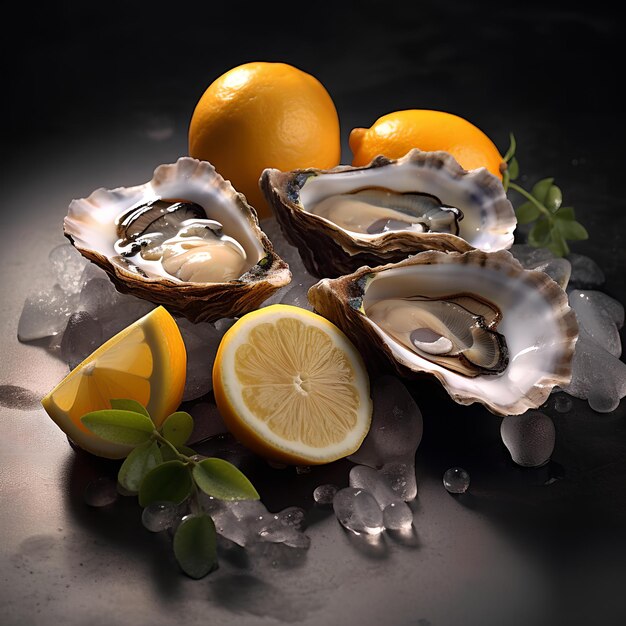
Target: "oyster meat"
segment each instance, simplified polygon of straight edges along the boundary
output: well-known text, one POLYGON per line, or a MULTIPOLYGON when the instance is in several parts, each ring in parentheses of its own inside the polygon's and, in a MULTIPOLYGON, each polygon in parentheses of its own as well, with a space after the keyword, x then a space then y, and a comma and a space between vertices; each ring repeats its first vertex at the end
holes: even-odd
POLYGON ((465 253, 422 252, 401 262, 373 268, 363 267, 353 274, 334 279, 324 279, 309 289, 308 296, 316 311, 340 327, 366 356, 366 362, 382 361, 403 376, 430 374, 436 377, 454 400, 461 404, 481 403, 494 413, 501 415, 518 414, 539 406, 546 400, 552 387, 566 385, 571 375, 571 363, 579 328, 564 291, 542 271, 524 270, 508 251, 487 253, 473 249, 465 253))
POLYGON ((150 183, 133 187, 110 190, 98 189, 87 198, 72 201, 64 223, 64 233, 82 254, 105 270, 118 289, 159 304, 195 322, 238 316, 255 309, 275 291, 289 282, 291 277, 287 264, 276 255, 269 240, 259 227, 256 214, 239 193, 217 173, 210 163, 182 156, 176 163, 158 166, 150 183))
POLYGON ((363 265, 377 265, 401 260, 412 254, 429 249, 464 252, 475 248, 492 252, 512 246, 516 220, 513 208, 500 181, 484 168, 468 171, 464 170, 451 155, 444 152, 424 152, 414 149, 402 158, 394 160, 380 156, 364 167, 340 166, 330 170, 307 169, 284 172, 274 169, 265 169, 260 184, 288 240, 297 247, 308 271, 319 277, 335 277, 354 271, 363 265))

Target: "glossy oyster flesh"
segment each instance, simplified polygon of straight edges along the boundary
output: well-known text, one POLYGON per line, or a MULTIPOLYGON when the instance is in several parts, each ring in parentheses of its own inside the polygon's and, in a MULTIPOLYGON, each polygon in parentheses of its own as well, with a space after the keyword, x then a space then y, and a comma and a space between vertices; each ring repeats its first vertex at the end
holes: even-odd
POLYGON ((539 406, 546 400, 553 386, 567 384, 571 375, 571 362, 578 331, 575 316, 569 308, 565 292, 543 272, 526 270, 506 251, 490 253, 474 250, 464 253, 423 252, 401 262, 373 268, 365 267, 350 275, 320 281, 309 290, 309 299, 317 311, 339 326, 357 345, 371 363, 379 360, 395 369, 400 375, 411 377, 429 374, 437 378, 452 398, 460 404, 481 403, 498 415, 518 414, 539 406))
POLYGON ((288 265, 276 255, 267 236, 260 230, 255 212, 235 189, 217 173, 211 164, 182 156, 175 164, 159 165, 151 182, 134 187, 95 191, 89 197, 73 201, 64 222, 64 233, 84 256, 105 269, 118 289, 159 304, 194 321, 207 321, 241 315, 256 308, 275 291, 290 281, 288 265))
POLYGON ((380 156, 364 167, 340 166, 330 170, 295 170, 290 172, 268 169, 262 174, 261 185, 288 240, 297 247, 308 271, 318 276, 334 277, 350 272, 367 263, 372 266, 401 260, 417 252, 431 249, 463 252, 476 248, 491 252, 512 246, 516 219, 513 209, 499 180, 483 168, 466 172, 448 153, 412 150, 397 161, 380 156))

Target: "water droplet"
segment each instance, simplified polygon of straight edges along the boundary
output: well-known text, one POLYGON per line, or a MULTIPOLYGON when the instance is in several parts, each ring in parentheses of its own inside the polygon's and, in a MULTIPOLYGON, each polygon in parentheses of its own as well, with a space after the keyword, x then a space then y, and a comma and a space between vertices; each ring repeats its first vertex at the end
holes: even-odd
POLYGON ((410 528, 413 523, 413 513, 409 506, 402 500, 397 500, 386 506, 383 511, 383 521, 385 528, 393 530, 400 530, 410 528))
POLYGON ((470 483, 470 476, 468 472, 462 468, 458 467, 453 467, 446 471, 443 476, 443 482, 444 486, 449 493, 461 494, 466 492, 470 483))
POLYGON ((327 505, 331 505, 334 497, 338 490, 337 486, 333 484, 324 484, 317 486, 313 492, 313 498, 316 504, 322 506, 327 505))
POLYGON ((89 482, 86 487, 83 495, 85 503, 93 507, 102 507, 110 505, 118 499, 117 483, 109 478, 102 477, 89 482))
POLYGON ((179 521, 180 515, 177 505, 171 502, 154 502, 145 507, 142 513, 142 522, 145 528, 152 532, 160 532, 172 527, 179 521))
POLYGON ((296 466, 296 473, 299 475, 304 474, 308 474, 312 471, 310 466, 296 466))

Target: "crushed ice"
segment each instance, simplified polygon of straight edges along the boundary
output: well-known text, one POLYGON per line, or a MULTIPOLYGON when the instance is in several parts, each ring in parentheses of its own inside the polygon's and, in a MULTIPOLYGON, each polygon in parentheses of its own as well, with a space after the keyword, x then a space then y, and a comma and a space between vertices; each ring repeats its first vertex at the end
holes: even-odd
MULTIPOLYGON (((572 396, 586 400, 594 411, 602 413, 614 411, 626 393, 626 364, 620 360, 622 349, 619 329, 624 325, 624 305, 600 290, 605 278, 603 272, 591 258, 580 254, 571 253, 566 259, 570 266, 569 281, 561 285, 567 292, 570 305, 576 315, 580 330, 573 361, 571 382, 561 390, 572 396)), ((526 269, 542 269, 558 282, 562 281, 563 273, 558 276, 542 266, 558 261, 548 249, 534 248, 525 244, 514 244, 510 251, 526 269)))

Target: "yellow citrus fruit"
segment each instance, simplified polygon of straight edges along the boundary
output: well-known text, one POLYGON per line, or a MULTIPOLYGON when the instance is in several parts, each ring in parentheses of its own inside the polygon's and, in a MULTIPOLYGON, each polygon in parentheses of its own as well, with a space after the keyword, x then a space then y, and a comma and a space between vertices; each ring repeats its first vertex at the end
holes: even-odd
POLYGON ((73 370, 47 395, 42 400, 42 405, 48 414, 76 445, 96 455, 109 458, 124 458, 130 450, 129 446, 109 442, 95 435, 84 426, 80 419, 86 413, 97 410, 111 408, 110 399, 133 399, 145 406, 156 425, 160 425, 180 404, 186 379, 186 351, 178 326, 167 310, 160 306, 128 326, 97 349, 73 370))
POLYGON ((189 127, 189 153, 192 157, 208 161, 245 196, 261 217, 270 216, 271 212, 259 188, 258 182, 263 170, 269 167, 285 170, 310 167, 329 168, 339 165, 341 148, 338 116, 332 99, 322 84, 314 77, 290 65, 282 63, 252 62, 234 68, 217 78, 206 90, 196 105, 189 127))
POLYGON ((357 166, 366 165, 376 156, 383 155, 389 158, 400 158, 412 149, 417 148, 424 151, 436 151, 441 150, 449 153, 467 170, 484 167, 501 180, 506 165, 497 148, 487 135, 468 121, 456 115, 441 111, 413 109, 393 112, 381 117, 369 128, 355 128, 350 133, 349 144, 354 156, 352 165, 357 166))
POLYGON ((287 305, 272 305, 243 316, 230 328, 221 341, 213 368, 213 383, 216 402, 227 427, 243 444, 266 458, 293 464, 323 464, 347 456, 358 449, 370 427, 372 407, 369 391, 369 379, 361 357, 353 345, 339 329, 323 317, 301 308, 287 305))

